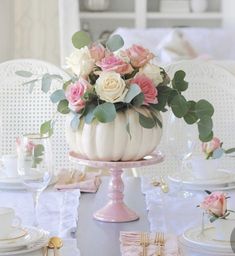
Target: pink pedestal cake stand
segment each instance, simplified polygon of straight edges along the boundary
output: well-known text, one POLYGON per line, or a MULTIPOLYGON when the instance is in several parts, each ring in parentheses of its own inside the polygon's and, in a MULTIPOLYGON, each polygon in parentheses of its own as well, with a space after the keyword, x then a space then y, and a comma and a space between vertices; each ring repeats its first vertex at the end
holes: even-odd
POLYGON ((139 219, 139 216, 133 211, 127 207, 123 200, 124 196, 123 192, 124 190, 124 184, 121 175, 123 173, 123 169, 146 166, 155 164, 163 161, 164 157, 160 152, 157 152, 145 157, 144 159, 136 161, 131 161, 121 162, 123 161, 115 162, 110 162, 89 160, 84 158, 73 152, 69 153, 71 160, 79 164, 88 166, 96 168, 108 168, 110 171, 111 177, 110 177, 108 197, 109 197, 109 202, 101 209, 94 213, 94 218, 100 221, 109 222, 128 222, 133 221, 139 219))

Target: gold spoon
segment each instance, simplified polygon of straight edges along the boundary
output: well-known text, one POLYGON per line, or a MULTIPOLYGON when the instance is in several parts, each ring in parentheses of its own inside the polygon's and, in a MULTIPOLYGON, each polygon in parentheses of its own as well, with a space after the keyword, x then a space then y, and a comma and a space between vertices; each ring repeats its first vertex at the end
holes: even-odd
POLYGON ((161 175, 161 186, 160 184, 161 189, 164 193, 168 193, 169 191, 169 187, 167 183, 165 181, 161 175))
POLYGON ((48 243, 48 246, 46 246, 50 249, 53 249, 54 251, 54 256, 57 256, 58 255, 58 251, 63 245, 62 239, 58 237, 51 237, 48 243))

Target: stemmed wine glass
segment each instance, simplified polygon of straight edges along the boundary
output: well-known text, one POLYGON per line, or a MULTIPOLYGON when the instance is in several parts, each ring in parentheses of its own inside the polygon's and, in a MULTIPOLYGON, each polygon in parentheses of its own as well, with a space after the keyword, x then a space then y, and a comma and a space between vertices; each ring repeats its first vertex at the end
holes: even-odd
POLYGON ((168 120, 166 136, 167 136, 167 147, 171 155, 176 159, 179 176, 180 185, 179 188, 178 193, 175 193, 176 196, 182 197, 186 198, 192 196, 192 193, 183 190, 183 182, 182 178, 183 174, 183 168, 185 164, 185 162, 192 154, 196 144, 196 131, 195 126, 186 124, 184 120, 182 118, 178 118, 171 112, 168 120))
POLYGON ((39 198, 44 189, 48 186, 52 178, 53 171, 52 160, 52 152, 51 147, 50 138, 39 134, 27 134, 17 139, 18 166, 18 172, 21 178, 23 184, 29 192, 31 192, 33 197, 35 218, 34 219, 34 225, 38 226, 37 210, 39 198))

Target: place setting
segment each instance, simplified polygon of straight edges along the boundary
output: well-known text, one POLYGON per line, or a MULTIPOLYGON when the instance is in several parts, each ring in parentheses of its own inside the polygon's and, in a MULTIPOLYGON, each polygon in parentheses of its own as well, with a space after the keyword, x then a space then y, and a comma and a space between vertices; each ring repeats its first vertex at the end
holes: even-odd
POLYGON ((222 148, 222 142, 216 136, 210 142, 202 144, 202 153, 195 155, 191 155, 184 160, 182 164, 182 170, 179 172, 174 172, 168 175, 168 179, 172 184, 176 185, 182 184, 185 189, 189 190, 202 191, 206 189, 215 190, 231 190, 235 188, 235 171, 223 168, 221 159, 223 155, 233 153, 235 148, 233 148, 226 150, 222 148))
POLYGON ((227 209, 227 201, 230 197, 226 193, 222 192, 215 191, 213 192, 207 191, 207 195, 208 194, 198 206, 203 210, 202 216, 202 220, 201 225, 196 226, 188 228, 179 237, 179 243, 181 244, 183 251, 188 252, 192 251, 195 252, 208 254, 213 255, 222 255, 226 256, 230 255, 234 255, 233 249, 235 245, 235 238, 234 234, 235 226, 235 214, 233 209, 227 209))

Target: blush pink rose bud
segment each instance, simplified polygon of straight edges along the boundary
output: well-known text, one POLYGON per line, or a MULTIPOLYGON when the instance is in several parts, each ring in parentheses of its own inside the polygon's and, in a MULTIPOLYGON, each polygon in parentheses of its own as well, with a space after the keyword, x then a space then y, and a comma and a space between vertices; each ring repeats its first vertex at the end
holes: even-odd
POLYGON ((219 139, 216 137, 214 137, 211 141, 206 143, 202 143, 202 150, 205 154, 209 154, 213 152, 217 149, 221 147, 221 143, 220 139, 219 139))
POLYGON ((131 80, 131 84, 137 84, 140 88, 142 92, 144 95, 144 103, 145 105, 149 105, 149 103, 155 104, 158 102, 156 96, 157 98, 158 93, 157 88, 156 88, 154 83, 151 79, 146 76, 142 74, 138 74, 140 75, 135 76, 135 78, 131 80))
POLYGON ((93 44, 89 50, 90 52, 90 54, 93 60, 94 59, 96 62, 99 61, 105 57, 105 49, 102 44, 93 44))
POLYGON ((222 192, 212 192, 211 194, 205 197, 203 202, 200 205, 200 207, 206 211, 206 213, 213 215, 216 215, 217 217, 221 217, 225 215, 227 208, 227 203, 226 194, 225 194, 222 192))
POLYGON ((127 63, 118 57, 113 55, 108 55, 99 62, 95 63, 104 71, 113 71, 118 73, 122 75, 125 74, 131 73, 133 70, 132 66, 128 63, 127 63))
POLYGON ((84 108, 85 106, 85 102, 83 98, 83 96, 91 87, 91 86, 85 79, 81 78, 77 81, 77 82, 68 86, 65 93, 66 97, 69 102, 69 107, 73 110, 77 112, 84 108))
POLYGON ((133 67, 141 67, 145 65, 147 63, 153 58, 154 58, 154 54, 149 51, 149 50, 142 47, 143 46, 135 45, 135 43, 132 47, 126 50, 127 55, 130 59, 131 63, 133 67))

